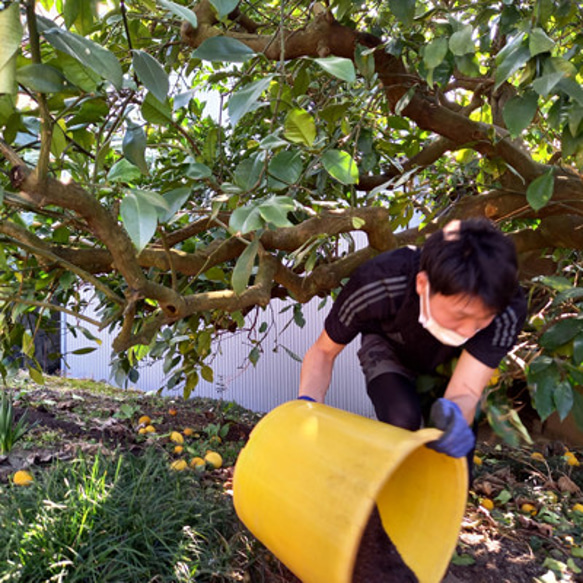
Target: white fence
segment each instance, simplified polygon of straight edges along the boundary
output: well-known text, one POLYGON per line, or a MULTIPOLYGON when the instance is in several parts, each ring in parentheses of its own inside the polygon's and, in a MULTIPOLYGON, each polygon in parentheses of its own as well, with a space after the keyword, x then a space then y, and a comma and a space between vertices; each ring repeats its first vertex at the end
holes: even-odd
MULTIPOLYGON (((216 356, 212 365, 214 372, 214 383, 209 383, 201 379, 193 394, 197 396, 223 398, 255 411, 267 411, 284 402, 296 398, 297 394, 301 364, 290 356, 284 347, 301 358, 320 333, 323 326, 323 321, 331 306, 330 300, 323 309, 317 310, 321 300, 317 298, 302 307, 306 324, 302 329, 293 324, 284 328, 291 317, 291 310, 275 314, 276 331, 270 332, 262 345, 264 351, 254 368, 247 359, 251 347, 244 334, 238 333, 221 339, 220 343, 213 346, 216 356)), ((335 367, 331 387, 327 397, 327 404, 369 417, 374 417, 373 409, 366 395, 364 381, 356 355, 360 341, 356 340, 339 355, 335 367)), ((68 354, 63 371, 66 376, 74 378, 85 378, 112 383, 110 364, 112 336, 89 328, 93 334, 101 339, 102 343, 95 352, 82 356, 71 355, 72 351, 95 344, 79 333, 76 338, 67 332, 62 335, 62 352, 68 354)), ((161 363, 146 363, 140 367, 140 377, 133 387, 145 391, 155 391, 164 385, 164 375, 161 363)), ((278 312, 287 304, 275 299, 272 303, 274 312, 278 312)), ((67 315, 67 323, 75 326, 75 319, 67 315)), ((89 308, 85 315, 96 317, 89 308)))

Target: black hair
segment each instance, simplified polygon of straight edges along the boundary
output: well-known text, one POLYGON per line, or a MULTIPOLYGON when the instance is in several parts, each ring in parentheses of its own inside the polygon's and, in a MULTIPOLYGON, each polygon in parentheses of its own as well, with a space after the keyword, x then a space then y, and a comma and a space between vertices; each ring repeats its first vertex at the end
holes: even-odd
POLYGON ((482 218, 459 221, 459 228, 441 230, 434 233, 426 240, 421 252, 420 269, 427 273, 431 291, 447 295, 464 294, 480 297, 485 305, 499 313, 505 309, 516 292, 518 277, 516 250, 513 241, 501 232, 491 221, 482 218))

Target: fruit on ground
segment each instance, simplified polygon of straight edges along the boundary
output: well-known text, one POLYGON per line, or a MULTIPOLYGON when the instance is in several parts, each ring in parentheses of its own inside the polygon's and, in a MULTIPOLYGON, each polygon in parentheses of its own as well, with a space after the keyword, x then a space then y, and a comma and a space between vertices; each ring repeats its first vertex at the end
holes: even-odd
POLYGON ((30 485, 33 481, 33 477, 31 473, 25 470, 18 470, 13 476, 13 484, 20 486, 30 485))
POLYGON ((216 452, 212 451, 208 451, 205 456, 204 460, 211 465, 216 469, 220 468, 222 465, 223 460, 220 454, 216 452))

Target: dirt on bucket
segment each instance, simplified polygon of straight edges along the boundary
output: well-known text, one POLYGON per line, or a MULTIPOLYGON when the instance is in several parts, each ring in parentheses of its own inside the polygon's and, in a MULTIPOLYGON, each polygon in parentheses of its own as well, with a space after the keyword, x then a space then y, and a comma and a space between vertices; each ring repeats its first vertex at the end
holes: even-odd
POLYGON ((418 578, 405 563, 384 529, 381 520, 377 507, 375 506, 362 536, 353 573, 352 583, 410 583, 418 583, 418 578))

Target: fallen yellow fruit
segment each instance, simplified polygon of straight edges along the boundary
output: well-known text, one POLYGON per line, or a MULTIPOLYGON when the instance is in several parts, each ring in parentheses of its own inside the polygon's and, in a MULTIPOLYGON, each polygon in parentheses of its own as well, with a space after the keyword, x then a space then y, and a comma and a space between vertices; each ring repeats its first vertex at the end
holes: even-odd
POLYGON ((188 465, 186 461, 182 459, 175 461, 171 463, 171 469, 177 471, 182 471, 186 469, 187 469, 188 465))
POLYGON ((484 498, 480 503, 480 505, 484 508, 488 510, 492 510, 494 507, 494 503, 491 499, 487 498, 484 498))
POLYGON ((176 445, 173 450, 175 454, 179 454, 183 452, 183 448, 184 449, 182 445, 176 445))
POLYGON ((15 485, 22 486, 28 485, 33 482, 33 478, 32 474, 25 470, 18 470, 13 476, 13 482, 15 485))
POLYGON ((564 454, 564 458, 569 466, 579 466, 580 464, 579 460, 576 458, 575 454, 569 451, 568 451, 564 454))
POLYGON ((521 511, 532 515, 536 515, 537 511, 535 506, 529 503, 525 503, 520 506, 521 511))
POLYGON ((172 416, 176 416, 177 414, 177 410, 174 408, 170 408, 169 410, 169 414, 172 416))
POLYGON ((195 469, 198 467, 204 467, 205 465, 205 461, 203 458, 199 457, 195 457, 191 459, 190 464, 189 464, 191 468, 195 469))
POLYGON ((183 430, 183 434, 186 436, 192 436, 194 432, 194 430, 188 427, 183 430))
POLYGON ((579 503, 577 503, 572 507, 573 511, 583 513, 583 504, 579 503))
POLYGON ((531 459, 544 462, 545 460, 544 456, 541 453, 537 452, 533 452, 530 457, 531 457, 531 459))
POLYGON ((483 462, 482 460, 479 456, 475 455, 474 455, 473 459, 473 463, 477 466, 481 466, 483 462))
POLYGON ((146 428, 147 427, 141 427, 138 431, 139 434, 143 434, 142 435, 147 433, 146 428))
POLYGON ((204 460, 211 465, 216 469, 220 468, 222 465, 223 460, 220 454, 216 452, 210 451, 208 451, 205 456, 204 460))
POLYGON ((184 439, 181 433, 180 433, 176 431, 172 431, 170 435, 170 440, 180 445, 184 443, 184 439))
POLYGON ((144 428, 146 433, 155 433, 156 431, 155 427, 152 425, 148 425, 144 428))
POLYGON ((138 423, 141 425, 148 425, 151 423, 151 419, 149 416, 145 415, 144 415, 139 418, 138 423))

